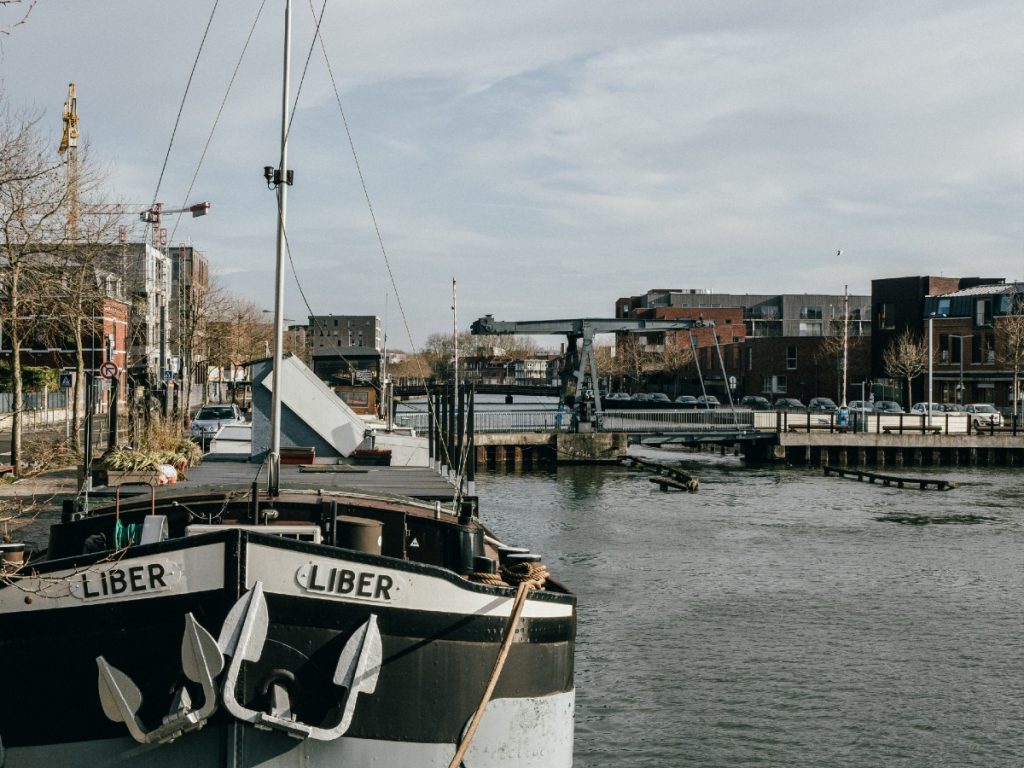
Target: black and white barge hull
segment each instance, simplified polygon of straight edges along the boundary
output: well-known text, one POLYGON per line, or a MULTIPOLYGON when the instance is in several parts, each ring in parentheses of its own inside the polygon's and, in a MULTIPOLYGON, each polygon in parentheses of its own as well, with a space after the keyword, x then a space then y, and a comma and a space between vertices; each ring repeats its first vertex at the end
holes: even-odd
POLYGON ((7 695, 0 699, 0 733, 4 768, 80 765, 225 767, 317 766, 449 766, 492 677, 500 647, 508 638, 508 654, 461 764, 471 768, 571 766, 574 694, 575 597, 549 577, 541 590, 475 582, 465 561, 500 564, 504 557, 474 519, 443 515, 425 505, 364 497, 283 496, 274 502, 277 520, 260 525, 245 516, 260 505, 224 493, 211 496, 136 501, 117 510, 54 526, 49 555, 8 576, 0 589, 0 652, 7 695), (338 509, 349 522, 363 518, 379 536, 380 553, 339 546, 338 509), (157 541, 98 550, 96 536, 131 530, 138 538, 147 525, 167 527, 157 541))

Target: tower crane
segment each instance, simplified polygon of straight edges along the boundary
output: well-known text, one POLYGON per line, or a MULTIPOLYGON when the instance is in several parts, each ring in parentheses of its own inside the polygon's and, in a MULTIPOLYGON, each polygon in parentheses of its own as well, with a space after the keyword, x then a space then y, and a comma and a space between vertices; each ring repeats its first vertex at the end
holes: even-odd
POLYGON ((588 375, 595 393, 594 406, 598 417, 603 413, 599 393, 596 359, 593 349, 593 337, 598 333, 633 333, 644 331, 690 330, 694 328, 715 326, 713 320, 696 319, 660 320, 614 318, 610 319, 592 318, 522 321, 496 321, 491 314, 472 322, 471 331, 474 335, 525 334, 566 335, 568 342, 562 378, 563 402, 568 391, 568 373, 573 372, 576 382, 573 404, 578 405, 583 401, 584 381, 588 375), (577 351, 577 342, 581 339, 583 347, 577 351))
POLYGON ((57 152, 62 155, 67 151, 68 216, 67 235, 72 244, 77 241, 78 217, 78 174, 77 151, 79 135, 76 84, 70 83, 68 87, 68 96, 63 108, 63 130, 61 140, 57 152))

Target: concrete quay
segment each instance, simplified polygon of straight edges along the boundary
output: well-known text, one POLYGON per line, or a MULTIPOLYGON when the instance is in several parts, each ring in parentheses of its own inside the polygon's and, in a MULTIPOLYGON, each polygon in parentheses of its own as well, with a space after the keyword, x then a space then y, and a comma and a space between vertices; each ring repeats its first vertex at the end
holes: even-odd
POLYGON ((833 465, 837 466, 912 467, 941 466, 1024 466, 1024 436, 1006 433, 961 435, 895 434, 865 433, 812 433, 779 433, 776 442, 748 455, 751 460, 784 462, 791 465, 814 466, 833 465))
POLYGON ((624 433, 524 432, 520 433, 478 433, 475 438, 477 468, 481 470, 509 467, 526 468, 544 465, 582 463, 615 463, 628 447, 628 436, 624 433))

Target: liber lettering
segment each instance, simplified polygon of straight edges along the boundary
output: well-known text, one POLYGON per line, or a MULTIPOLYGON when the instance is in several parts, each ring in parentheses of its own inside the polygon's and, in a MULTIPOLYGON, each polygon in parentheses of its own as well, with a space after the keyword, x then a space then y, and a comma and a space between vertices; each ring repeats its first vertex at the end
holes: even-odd
POLYGON ((115 567, 97 572, 85 572, 80 575, 80 593, 83 599, 92 599, 108 597, 120 597, 169 589, 167 569, 160 563, 148 563, 124 567, 115 567))
POLYGON ((338 567, 323 568, 313 563, 308 569, 303 585, 308 591, 334 595, 381 601, 391 601, 394 587, 394 578, 384 574, 367 571, 359 571, 338 567))

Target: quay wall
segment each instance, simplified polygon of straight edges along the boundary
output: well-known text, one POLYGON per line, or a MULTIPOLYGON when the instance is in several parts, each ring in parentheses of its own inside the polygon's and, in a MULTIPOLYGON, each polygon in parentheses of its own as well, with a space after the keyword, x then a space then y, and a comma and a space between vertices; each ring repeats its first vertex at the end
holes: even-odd
POLYGON ((529 432, 525 433, 489 433, 477 434, 475 438, 477 470, 511 467, 531 468, 535 466, 574 463, 608 463, 617 461, 619 456, 625 453, 628 445, 626 433, 529 432))
POLYGON ((872 467, 931 466, 1024 466, 1024 437, 1007 434, 937 435, 904 434, 900 435, 874 434, 789 434, 779 434, 777 442, 758 451, 750 451, 746 457, 754 460, 783 462, 791 465, 818 466, 824 465, 872 467))
MULTIPOLYGON (((713 451, 722 455, 741 453, 746 461, 756 463, 782 463, 797 466, 821 466, 827 464, 846 467, 1024 466, 1024 435, 979 433, 942 435, 865 433, 785 432, 754 442, 730 443, 704 443, 688 447, 694 451, 713 451)), ((629 434, 620 432, 572 433, 567 432, 477 433, 475 458, 478 471, 503 468, 525 468, 576 463, 614 463, 628 450, 629 434)))

